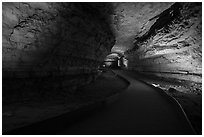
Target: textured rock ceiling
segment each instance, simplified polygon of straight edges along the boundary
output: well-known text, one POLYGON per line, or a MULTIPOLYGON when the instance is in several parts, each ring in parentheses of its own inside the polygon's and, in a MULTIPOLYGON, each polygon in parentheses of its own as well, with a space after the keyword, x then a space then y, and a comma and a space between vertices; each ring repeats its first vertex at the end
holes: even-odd
POLYGON ((138 35, 145 32, 154 22, 148 22, 153 19, 162 12, 170 7, 173 3, 150 3, 144 2, 146 3, 113 3, 114 11, 113 20, 113 26, 116 38, 116 42, 114 47, 112 49, 113 52, 123 52, 127 50, 127 49, 131 49, 134 45, 133 46, 134 38, 138 35), (143 26, 146 25, 145 27, 143 26))
MULTIPOLYGON (((136 2, 134 3, 3 3, 2 12, 3 10, 2 19, 2 44, 3 60, 2 62, 4 71, 13 70, 35 70, 42 71, 43 69, 51 71, 51 70, 66 71, 70 69, 82 69, 92 70, 97 69, 98 66, 111 51, 114 52, 123 53, 128 60, 128 65, 129 69, 147 71, 157 73, 181 73, 187 75, 182 79, 193 80, 197 82, 201 82, 202 68, 202 41, 201 37, 202 19, 202 3, 140 3, 136 2)), ((179 75, 174 77, 181 78, 179 75)))

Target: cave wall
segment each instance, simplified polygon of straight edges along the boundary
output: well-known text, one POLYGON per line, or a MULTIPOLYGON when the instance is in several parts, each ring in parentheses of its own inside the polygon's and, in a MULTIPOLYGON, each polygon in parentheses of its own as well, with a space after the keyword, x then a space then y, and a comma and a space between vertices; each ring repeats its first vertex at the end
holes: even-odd
MULTIPOLYGON (((109 15, 111 12, 111 5, 108 3, 65 3, 23 2, 17 2, 13 3, 7 2, 3 2, 2 5, 2 60, 3 76, 3 87, 9 88, 9 84, 13 84, 13 90, 16 89, 15 84, 19 87, 23 87, 22 83, 24 83, 32 78, 47 77, 51 78, 59 76, 69 77, 67 84, 71 83, 75 85, 79 85, 91 80, 87 80, 89 74, 92 76, 96 74, 96 69, 110 51, 115 41, 109 25, 109 15), (21 78, 22 81, 19 85, 19 79, 15 81, 14 78, 21 78), (4 79, 8 79, 12 79, 10 82, 4 79)), ((43 81, 39 81, 38 83, 43 83, 43 81)), ((56 80, 53 79, 54 84, 56 80)))
POLYGON ((151 19, 143 28, 150 28, 135 37, 134 48, 125 52, 126 56, 128 56, 128 66, 130 70, 134 70, 145 74, 158 76, 167 79, 184 80, 196 82, 201 83, 202 81, 202 24, 202 3, 175 3, 169 8, 160 14, 151 19), (151 27, 148 25, 152 23, 151 27))
POLYGON ((131 48, 135 45, 133 43, 135 36, 140 35, 148 30, 154 22, 155 21, 149 21, 154 19, 154 17, 170 7, 173 3, 171 2, 115 2, 114 4, 113 2, 114 11, 114 15, 112 16, 113 22, 112 27, 113 25, 115 36, 116 34, 116 42, 113 48, 112 49, 113 52, 117 52, 122 53, 126 50, 131 48))

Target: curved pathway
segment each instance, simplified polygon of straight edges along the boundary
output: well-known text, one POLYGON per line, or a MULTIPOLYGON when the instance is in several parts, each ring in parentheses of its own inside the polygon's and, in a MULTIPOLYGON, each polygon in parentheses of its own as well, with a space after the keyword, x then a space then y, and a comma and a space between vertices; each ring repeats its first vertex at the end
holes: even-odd
POLYGON ((126 135, 130 134, 134 135, 143 134, 161 134, 165 135, 172 134, 170 135, 181 134, 194 134, 194 133, 184 116, 185 115, 176 109, 175 110, 175 105, 167 99, 152 88, 143 83, 138 81, 127 75, 122 73, 122 71, 114 71, 119 75, 123 77, 129 81, 130 85, 126 90, 126 91, 121 94, 116 101, 107 105, 103 108, 94 112, 94 114, 89 117, 74 124, 58 133, 56 134, 79 134, 77 135, 84 134, 89 135, 93 134, 97 135, 104 134, 108 135, 112 134, 119 135, 126 135))

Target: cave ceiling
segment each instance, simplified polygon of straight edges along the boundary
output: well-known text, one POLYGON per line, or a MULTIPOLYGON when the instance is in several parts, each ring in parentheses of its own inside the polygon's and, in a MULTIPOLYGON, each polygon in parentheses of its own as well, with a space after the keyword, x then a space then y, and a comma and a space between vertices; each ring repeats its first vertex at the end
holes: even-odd
POLYGON ((153 2, 149 3, 149 2, 136 2, 132 3, 113 3, 114 12, 112 17, 113 21, 112 26, 114 33, 116 37, 116 42, 113 48, 112 47, 112 52, 117 52, 122 53, 129 49, 133 48, 134 46, 134 42, 136 37, 138 37, 148 31, 152 25, 153 25, 156 20, 158 15, 170 7, 173 3, 167 2, 163 3, 153 2))

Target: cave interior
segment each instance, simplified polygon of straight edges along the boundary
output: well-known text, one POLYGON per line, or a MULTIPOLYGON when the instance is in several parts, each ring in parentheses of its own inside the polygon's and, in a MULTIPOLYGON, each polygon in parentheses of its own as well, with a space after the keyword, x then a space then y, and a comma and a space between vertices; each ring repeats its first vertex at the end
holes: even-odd
MULTIPOLYGON (((109 71, 116 69, 124 72, 137 74, 139 79, 151 85, 155 85, 174 98, 180 103, 191 122, 197 134, 201 134, 202 122, 202 3, 200 2, 134 2, 88 2, 84 3, 78 2, 2 2, 2 103, 3 131, 11 130, 26 123, 31 123, 36 121, 44 108, 49 108, 49 113, 50 117, 54 116, 60 107, 65 104, 75 107, 77 103, 88 103, 90 95, 96 101, 98 96, 110 97, 109 93, 86 93, 78 92, 83 87, 92 84, 103 76, 104 80, 114 77, 109 71), (37 113, 35 118, 30 118, 31 113, 30 108, 35 108, 32 114, 37 113)), ((111 81, 116 83, 117 79, 111 81)), ((65 112, 59 110, 60 114, 65 112)))

